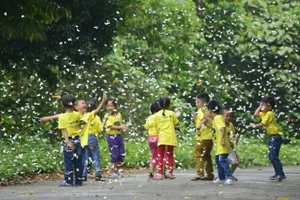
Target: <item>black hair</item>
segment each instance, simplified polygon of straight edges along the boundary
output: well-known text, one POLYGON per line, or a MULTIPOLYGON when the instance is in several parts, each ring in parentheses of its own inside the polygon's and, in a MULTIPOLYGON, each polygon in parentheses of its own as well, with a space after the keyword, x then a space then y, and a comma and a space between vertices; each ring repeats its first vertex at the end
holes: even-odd
POLYGON ((87 112, 91 112, 96 109, 96 100, 92 98, 87 98, 86 101, 87 108, 87 112))
POLYGON ((75 99, 73 95, 69 94, 64 94, 66 95, 62 96, 61 101, 62 99, 62 103, 65 108, 72 108, 74 107, 75 99))
POLYGON ((117 107, 117 100, 116 99, 111 97, 112 98, 108 98, 106 101, 106 106, 110 100, 111 103, 112 101, 112 103, 116 109, 117 107))
POLYGON ((208 103, 210 100, 210 98, 208 94, 204 93, 200 94, 196 97, 196 98, 205 102, 206 103, 208 103))
POLYGON ((164 114, 165 109, 166 109, 170 106, 171 102, 169 98, 167 97, 161 97, 159 100, 159 105, 162 110, 163 108, 163 116, 165 116, 165 112, 164 114))
POLYGON ((274 98, 275 97, 269 96, 264 98, 260 101, 263 102, 271 106, 272 108, 273 109, 276 104, 276 102, 274 98))
POLYGON ((210 110, 211 110, 215 113, 219 114, 221 110, 221 106, 220 105, 217 101, 213 100, 211 100, 207 105, 207 109, 210 110))
POLYGON ((150 109, 152 114, 153 114, 159 111, 160 110, 160 106, 158 101, 155 101, 152 105, 151 103, 150 109))
POLYGON ((232 110, 230 108, 226 107, 222 109, 222 114, 224 114, 224 111, 230 111, 228 112, 232 113, 232 110))

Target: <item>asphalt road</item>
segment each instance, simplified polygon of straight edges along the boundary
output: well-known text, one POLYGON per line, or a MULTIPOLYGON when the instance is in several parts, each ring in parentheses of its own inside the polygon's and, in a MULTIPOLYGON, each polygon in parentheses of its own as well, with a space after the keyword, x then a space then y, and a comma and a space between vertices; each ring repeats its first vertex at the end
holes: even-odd
POLYGON ((273 175, 273 169, 270 167, 259 167, 239 169, 233 174, 239 179, 232 185, 214 184, 210 181, 189 181, 195 174, 195 169, 183 170, 176 170, 175 173, 178 179, 170 180, 167 179, 159 181, 149 180, 145 171, 124 172, 124 178, 120 178, 115 180, 107 180, 104 182, 97 182, 93 179, 89 179, 82 187, 57 187, 63 180, 37 180, 29 184, 3 187, 0 187, 0 200, 38 200, 42 199, 51 200, 100 200, 104 199, 109 200, 145 200, 168 199, 172 200, 203 199, 211 200, 218 199, 236 199, 251 200, 255 199, 260 200, 300 200, 300 166, 296 167, 283 167, 288 179, 281 182, 270 181, 268 178, 273 175))

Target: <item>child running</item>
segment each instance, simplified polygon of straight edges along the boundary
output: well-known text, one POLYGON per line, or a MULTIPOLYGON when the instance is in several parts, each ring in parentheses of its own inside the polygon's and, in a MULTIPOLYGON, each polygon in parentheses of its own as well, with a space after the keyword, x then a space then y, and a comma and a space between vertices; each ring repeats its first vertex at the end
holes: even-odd
POLYGON ((154 114, 158 112, 160 109, 158 102, 156 102, 152 104, 150 108, 152 115, 151 115, 147 118, 146 123, 144 126, 145 129, 148 130, 148 142, 151 152, 152 156, 150 160, 150 170, 149 175, 148 173, 149 178, 153 178, 156 165, 157 161, 157 153, 158 135, 156 129, 156 127, 154 121, 154 114))
POLYGON ((210 99, 208 94, 203 93, 198 95, 195 102, 198 109, 198 111, 196 117, 196 133, 197 137, 195 146, 194 155, 195 164, 196 164, 197 175, 191 179, 191 181, 204 180, 213 180, 214 178, 213 171, 213 167, 212 163, 211 154, 210 154, 213 146, 212 135, 212 124, 206 119, 204 117, 207 113, 207 108, 206 106, 210 99), (207 176, 204 176, 204 164, 206 164, 206 172, 207 176))
POLYGON ((256 124, 252 123, 251 122, 250 127, 254 128, 258 128, 265 127, 267 135, 269 136, 268 142, 269 150, 269 159, 273 165, 274 170, 276 174, 272 176, 268 179, 273 180, 275 180, 279 182, 286 178, 281 162, 279 158, 280 149, 282 142, 282 136, 281 138, 282 133, 280 131, 274 114, 273 111, 272 111, 276 103, 275 99, 272 97, 267 97, 263 99, 262 99, 259 106, 256 110, 254 114, 254 116, 258 117, 261 121, 261 123, 256 124))
POLYGON ((106 102, 106 109, 108 113, 104 116, 103 123, 104 126, 106 127, 107 135, 108 146, 111 158, 110 165, 110 166, 107 173, 110 179, 111 178, 117 178, 121 175, 119 171, 120 166, 123 162, 126 155, 123 138, 121 134, 121 130, 127 130, 130 128, 124 124, 122 124, 122 116, 117 110, 117 104, 116 99, 112 98, 108 98, 106 102))
MULTIPOLYGON (((223 116, 225 120, 226 128, 229 135, 229 139, 231 150, 230 148, 231 153, 229 155, 227 160, 230 165, 231 163, 231 170, 232 174, 233 174, 238 166, 239 160, 235 148, 234 150, 234 145, 237 145, 238 143, 238 135, 235 131, 234 125, 232 123, 232 112, 230 109, 226 108, 224 109, 223 110, 223 116)), ((235 177, 233 177, 233 180, 237 181, 238 179, 235 177)))
POLYGON ((163 97, 159 99, 159 103, 161 110, 154 115, 154 121, 158 135, 158 172, 155 176, 154 174, 153 180, 162 180, 163 178, 164 163, 163 161, 165 153, 165 151, 167 151, 168 163, 168 167, 169 173, 168 178, 170 179, 174 179, 177 177, 173 174, 174 166, 173 149, 178 146, 177 145, 177 141, 175 131, 175 127, 178 123, 179 122, 174 112, 170 110, 169 109, 171 105, 171 100, 167 97, 163 97))
POLYGON ((227 160, 226 160, 230 152, 230 146, 228 134, 226 130, 226 126, 224 118, 220 113, 221 107, 217 101, 211 100, 207 105, 208 113, 208 117, 214 118, 213 119, 213 127, 215 131, 216 139, 216 153, 215 159, 218 169, 218 178, 212 183, 221 183, 225 180, 225 184, 230 185, 233 183, 233 177, 228 163, 227 160))
MULTIPOLYGON (((101 123, 100 117, 97 114, 94 119, 90 122, 90 124, 88 132, 88 144, 86 148, 85 149, 85 158, 83 172, 83 180, 87 182, 87 177, 88 171, 91 166, 91 164, 89 167, 89 161, 93 160, 95 172, 95 180, 98 181, 105 181, 101 174, 100 161, 100 151, 98 143, 98 139, 97 137, 98 133, 102 131, 103 127, 101 123)), ((87 111, 87 112, 91 112, 96 109, 96 105, 95 100, 91 99, 87 100, 86 99, 87 111)))

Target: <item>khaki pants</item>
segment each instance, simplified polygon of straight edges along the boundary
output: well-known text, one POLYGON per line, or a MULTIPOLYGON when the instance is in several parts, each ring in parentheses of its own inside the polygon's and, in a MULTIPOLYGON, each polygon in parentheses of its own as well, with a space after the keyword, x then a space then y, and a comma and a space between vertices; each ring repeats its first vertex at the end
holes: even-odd
POLYGON ((205 169, 207 176, 207 178, 214 178, 213 171, 212 161, 211 156, 210 154, 213 146, 213 144, 212 140, 197 140, 195 145, 194 158, 196 166, 197 174, 197 176, 201 176, 200 177, 204 176, 204 164, 206 164, 206 168, 205 169))

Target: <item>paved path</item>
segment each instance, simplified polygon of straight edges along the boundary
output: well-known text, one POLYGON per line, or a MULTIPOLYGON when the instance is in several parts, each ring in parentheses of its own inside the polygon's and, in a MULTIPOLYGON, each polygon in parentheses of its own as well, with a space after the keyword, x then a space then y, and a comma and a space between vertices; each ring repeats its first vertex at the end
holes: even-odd
POLYGON ((233 199, 252 200, 256 199, 261 200, 300 200, 300 167, 284 167, 288 179, 281 182, 275 182, 268 179, 273 173, 272 167, 258 167, 241 169, 237 169, 235 175, 239 180, 232 185, 213 184, 211 181, 197 181, 193 182, 189 180, 195 175, 195 170, 190 170, 176 171, 177 179, 171 180, 154 181, 147 178, 147 174, 143 171, 139 171, 128 173, 124 173, 124 177, 116 180, 107 180, 104 182, 97 182, 90 178, 82 187, 70 187, 66 188, 58 187, 61 180, 56 180, 52 181, 46 180, 37 181, 31 184, 5 187, 0 187, 0 200, 39 200, 43 199, 50 200, 100 200, 104 199, 109 200, 165 200, 169 199, 172 200, 205 199, 209 200, 220 199, 233 199))

